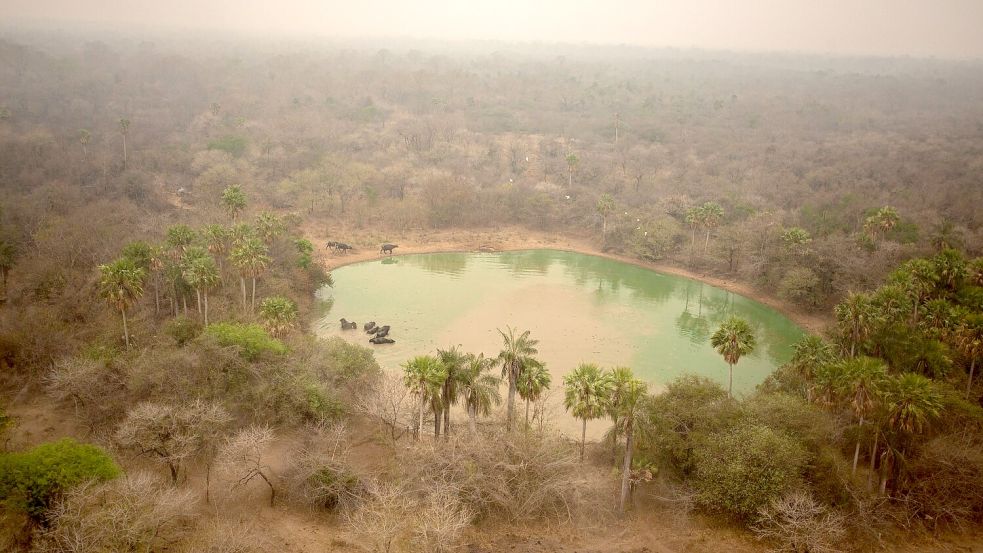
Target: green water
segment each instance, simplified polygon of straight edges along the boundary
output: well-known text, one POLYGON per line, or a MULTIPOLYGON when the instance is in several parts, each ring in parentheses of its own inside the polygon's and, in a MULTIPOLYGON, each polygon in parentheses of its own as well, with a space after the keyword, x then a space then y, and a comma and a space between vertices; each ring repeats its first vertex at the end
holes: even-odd
POLYGON ((503 345, 497 329, 509 325, 530 331, 539 342, 540 357, 553 374, 554 388, 559 388, 562 376, 585 360, 606 367, 627 365, 656 390, 681 374, 699 374, 727 385, 728 366, 709 344, 709 337, 724 319, 735 313, 751 322, 759 344, 753 354, 740 360, 734 371, 734 393, 749 392, 776 367, 791 358, 791 345, 803 335, 802 330, 775 309, 733 293, 694 281, 595 256, 551 250, 532 250, 496 253, 448 253, 396 256, 342 267, 333 271, 334 287, 322 289, 318 295, 330 305, 325 316, 315 325, 319 335, 339 335, 373 348, 381 367, 395 370, 410 357, 453 346, 494 357, 503 345), (370 345, 361 325, 368 320, 391 326, 394 345, 370 345), (338 322, 341 317, 358 322, 358 331, 341 331, 338 322))

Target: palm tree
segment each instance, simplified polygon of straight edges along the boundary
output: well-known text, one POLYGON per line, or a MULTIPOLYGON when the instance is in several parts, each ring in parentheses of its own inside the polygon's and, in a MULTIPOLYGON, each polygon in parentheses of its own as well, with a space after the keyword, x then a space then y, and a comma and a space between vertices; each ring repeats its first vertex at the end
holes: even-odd
POLYGON ((534 357, 539 351, 535 348, 539 341, 530 338, 530 331, 527 330, 517 336, 513 328, 507 326, 506 331, 498 330, 503 339, 504 347, 494 362, 502 366, 502 377, 508 379, 509 390, 508 391, 506 429, 511 432, 514 409, 515 397, 517 389, 517 382, 523 371, 528 367, 539 363, 534 357))
POLYGON ((297 304, 290 299, 280 296, 273 296, 265 299, 261 302, 260 309, 260 313, 265 321, 266 327, 273 336, 278 337, 287 330, 295 326, 298 316, 298 311, 297 304))
POLYGON ((197 236, 194 230, 187 225, 179 224, 167 229, 165 242, 175 252, 175 256, 178 257, 190 246, 195 242, 197 236))
POLYGON ((228 231, 229 241, 232 246, 239 246, 249 239, 258 237, 256 230, 253 226, 245 223, 240 223, 229 227, 228 231))
POLYGON ((7 282, 9 273, 15 264, 16 250, 12 244, 4 240, 0 240, 0 279, 2 279, 3 293, 3 297, 6 297, 7 291, 7 282))
POLYGON ((87 146, 91 140, 91 132, 85 129, 79 129, 79 142, 81 145, 83 153, 83 159, 87 158, 87 146))
POLYGON ((568 188, 572 188, 572 176, 576 166, 579 162, 579 159, 577 155, 573 153, 569 153, 565 158, 568 168, 568 188))
POLYGON ((501 400, 499 389, 501 379, 488 373, 492 368, 493 362, 482 354, 468 354, 461 372, 459 382, 469 420, 470 430, 475 433, 477 429, 476 420, 478 415, 488 416, 493 406, 500 404, 501 400))
POLYGON ((199 312, 203 314, 204 325, 208 325, 208 291, 220 282, 219 272, 214 259, 202 248, 191 248, 186 252, 182 272, 185 280, 195 289, 199 304, 199 312))
POLYGON ((602 234, 606 234, 606 226, 608 217, 615 208, 614 200, 610 194, 602 194, 596 204, 596 209, 602 220, 602 234))
POLYGON ((718 226, 724 214, 723 208, 717 202, 705 202, 699 209, 699 219, 701 224, 706 230, 705 253, 708 252, 709 241, 712 229, 718 226))
POLYGON ((900 219, 896 210, 892 207, 888 206, 884 206, 866 219, 864 225, 864 230, 875 239, 879 236, 884 236, 897 225, 900 219))
POLYGON ((450 428, 450 408, 458 401, 458 387, 463 369, 468 357, 455 346, 447 350, 437 350, 437 355, 447 372, 445 379, 441 387, 441 403, 443 420, 444 436, 449 438, 450 428))
POLYGON ((931 259, 940 284, 950 291, 955 291, 961 284, 963 279, 967 276, 968 270, 966 262, 961 253, 952 249, 945 249, 931 259))
POLYGON ((130 120, 126 118, 121 118, 118 123, 122 138, 123 166, 124 171, 127 166, 127 155, 126 138, 128 134, 128 130, 130 126, 130 120))
POLYGON ((932 263, 925 259, 914 259, 906 262, 897 270, 892 273, 889 280, 907 295, 913 306, 911 325, 917 324, 919 307, 936 289, 938 282, 938 276, 932 263))
POLYGON ((728 395, 732 398, 733 367, 741 357, 750 354, 755 348, 755 337, 749 323, 743 319, 736 317, 732 317, 721 325, 711 337, 711 345, 722 355, 729 366, 729 380, 728 395))
POLYGON ((963 245, 963 236, 961 231, 957 229, 953 221, 944 216, 941 221, 933 226, 932 234, 930 238, 932 245, 940 252, 946 249, 960 249, 963 245))
POLYGON ((127 258, 122 258, 109 264, 99 265, 100 275, 99 287, 101 295, 111 307, 121 312, 126 347, 129 348, 129 338, 126 312, 143 294, 143 280, 146 272, 141 268, 136 266, 132 260, 127 258))
POLYGON ((858 420, 858 434, 853 461, 852 472, 856 473, 861 444, 861 434, 865 420, 874 410, 879 403, 887 380, 887 369, 883 362, 877 359, 865 356, 843 361, 841 381, 844 395, 850 400, 850 408, 858 420))
POLYGON ((224 189, 221 197, 222 205, 230 214, 233 224, 235 224, 238 216, 245 208, 247 203, 246 196, 239 185, 230 185, 224 189))
POLYGON ((619 404, 623 395, 626 391, 634 378, 632 370, 627 367, 617 367, 610 371, 609 376, 611 383, 611 395, 608 407, 608 414, 612 419, 613 423, 612 432, 612 463, 616 463, 616 457, 618 441, 618 435, 620 430, 619 419, 620 415, 619 404))
POLYGON ((697 234, 697 230, 701 224, 701 213, 700 208, 694 206, 686 210, 685 221, 687 225, 689 225, 692 230, 691 252, 695 254, 695 243, 697 234))
MULTIPOLYGON (((624 513, 627 499, 630 489, 630 477, 633 454, 635 421, 639 417, 647 391, 647 386, 643 381, 633 378, 629 378, 623 384, 617 402, 611 402, 616 412, 626 439, 625 455, 623 460, 621 493, 619 504, 619 512, 624 513)), ((626 374, 631 376, 631 369, 626 369, 626 374)))
POLYGON ((199 265, 199 261, 208 256, 207 252, 204 248, 197 246, 187 248, 181 258, 180 263, 182 278, 195 290, 197 301, 197 309, 199 314, 202 314, 202 302, 201 289, 199 285, 199 270, 203 268, 199 265))
POLYGON ((817 371, 822 367, 836 361, 836 355, 829 343, 819 336, 815 335, 808 335, 797 342, 793 347, 793 356, 789 364, 806 383, 806 393, 807 401, 812 401, 813 385, 817 371))
MULTIPOLYGON (((889 384, 885 398, 887 428, 903 440, 897 450, 903 455, 906 449, 904 442, 909 441, 929 428, 932 422, 938 418, 943 408, 943 397, 941 391, 931 379, 916 373, 904 373, 889 384)), ((884 462, 880 490, 883 495, 886 491, 887 481, 889 476, 887 468, 888 464, 884 462)))
POLYGON ((968 263, 966 278, 975 286, 983 287, 983 257, 977 257, 968 263))
POLYGON ((531 364, 522 372, 517 381, 516 386, 518 396, 525 401, 526 405, 525 410, 525 423, 527 431, 529 426, 529 407, 530 403, 539 401, 545 391, 548 390, 551 384, 551 376, 545 365, 539 361, 531 364))
POLYGON ((977 359, 983 357, 983 315, 972 313, 965 316, 956 329, 954 335, 956 344, 959 350, 970 362, 966 391, 966 398, 969 399, 971 394, 975 368, 977 359))
POLYGON ((846 299, 835 307, 834 311, 838 324, 850 343, 850 357, 854 357, 858 346, 862 344, 870 332, 874 315, 873 308, 869 295, 857 293, 850 293, 846 299))
POLYGON ((252 292, 250 304, 250 309, 255 309, 256 279, 265 271, 272 260, 267 254, 266 245, 257 239, 248 239, 243 243, 231 251, 231 260, 240 270, 242 296, 244 310, 246 303, 246 294, 245 279, 248 275, 252 280, 252 292))
POLYGON ((272 244, 273 240, 285 231, 285 226, 281 218, 271 213, 265 212, 258 215, 255 227, 259 236, 268 244, 272 244))
POLYGON ((587 421, 603 417, 607 409, 611 388, 611 382, 609 378, 596 364, 582 363, 571 373, 563 378, 565 390, 564 406, 576 418, 582 420, 582 438, 580 457, 582 462, 585 456, 586 428, 587 421))
POLYGON ((228 250, 230 238, 230 231, 225 227, 215 224, 210 224, 201 229, 201 236, 208 251, 218 262, 220 275, 223 269, 222 260, 228 250))
POLYGON ((428 401, 435 397, 439 397, 441 387, 446 377, 446 371, 438 358, 428 355, 415 357, 403 365, 404 371, 404 383, 411 392, 419 397, 419 415, 416 436, 418 440, 422 434, 424 412, 428 401))
POLYGON ((164 268, 167 261, 165 248, 158 246, 151 246, 148 267, 150 272, 153 276, 155 299, 155 314, 159 315, 160 311, 160 277, 161 273, 164 268))

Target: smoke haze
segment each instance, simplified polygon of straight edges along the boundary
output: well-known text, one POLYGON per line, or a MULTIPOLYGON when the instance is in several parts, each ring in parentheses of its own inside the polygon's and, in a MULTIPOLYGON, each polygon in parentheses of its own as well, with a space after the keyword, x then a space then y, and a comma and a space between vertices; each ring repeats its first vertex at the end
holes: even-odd
POLYGON ((14 25, 37 24, 67 26, 82 23, 142 32, 153 29, 188 30, 336 38, 415 38, 448 40, 479 39, 508 41, 625 44, 645 46, 764 51, 787 51, 855 55, 928 56, 951 58, 983 58, 983 2, 972 0, 700 0, 670 1, 634 0, 480 0, 366 0, 350 2, 307 0, 173 0, 169 2, 142 0, 2 0, 0 19, 14 25))

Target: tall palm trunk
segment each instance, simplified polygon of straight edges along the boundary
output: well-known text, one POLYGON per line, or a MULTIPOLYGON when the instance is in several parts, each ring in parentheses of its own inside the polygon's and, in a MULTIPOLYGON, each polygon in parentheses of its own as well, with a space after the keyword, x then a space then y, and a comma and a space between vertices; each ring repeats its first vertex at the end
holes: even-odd
POLYGON ((619 504, 619 512, 624 513, 626 502, 630 489, 630 477, 633 443, 633 424, 629 423, 626 428, 626 448, 624 457, 622 473, 621 494, 619 504))
POLYGON ((246 309, 247 301, 247 297, 245 280, 245 276, 241 276, 240 279, 242 299, 242 307, 244 311, 246 309))
POLYGON ((516 390, 516 379, 513 372, 510 369, 509 380, 509 385, 507 409, 507 415, 506 428, 510 433, 512 426, 516 390))
POLYGON ((476 409, 471 406, 468 406, 469 429, 472 434, 477 432, 476 419, 476 409))
POLYGON ((706 236, 704 253, 706 254, 708 252, 709 238, 710 240, 711 229, 708 227, 706 231, 706 236))
POLYGON ((875 434, 873 443, 871 449, 870 455, 869 470, 867 484, 868 490, 872 487, 875 468, 876 456, 878 445, 879 433, 879 429, 875 428, 875 434))
POLYGON ((580 459, 583 463, 585 456, 585 452, 586 430, 586 425, 587 419, 585 418, 582 422, 582 438, 580 452, 580 459))
POLYGON ((251 311, 255 312, 255 307, 256 285, 256 278, 254 275, 252 278, 252 287, 250 307, 251 311))
POLYGON ((421 400, 419 408, 419 413, 418 424, 416 430, 416 438, 417 440, 421 439, 423 425, 424 423, 424 411, 426 400, 425 396, 421 395, 421 400))
POLYGON ((197 308, 199 315, 203 314, 202 307, 202 298, 200 289, 196 288, 195 291, 196 292, 197 308))
POLYGON ((733 364, 729 364, 729 380, 728 397, 733 398, 732 392, 733 378, 733 364))
POLYGON ((443 416, 443 421, 444 435, 445 439, 449 439, 450 429, 451 431, 450 420, 450 405, 446 405, 442 410, 443 416))
POLYGON ((617 415, 613 415, 612 440, 612 464, 616 466, 617 462, 618 429, 619 425, 618 426, 619 419, 617 415))
POLYGON ((442 409, 433 409, 434 415, 434 439, 435 441, 440 437, 441 433, 441 423, 442 409))
POLYGON ((121 310, 123 324, 125 344, 126 348, 129 349, 130 345, 128 331, 128 327, 126 313, 125 309, 121 310))
POLYGON ((204 300, 204 310, 203 314, 205 327, 209 324, 208 317, 208 298, 207 289, 205 289, 203 294, 204 300))
POLYGON ((855 475, 859 458, 860 449, 861 445, 861 437, 859 433, 862 432, 862 428, 864 423, 864 417, 861 415, 859 422, 858 436, 853 460, 852 469, 852 474, 855 475))
POLYGON ((971 392, 975 368, 975 362, 976 360, 974 355, 971 360, 970 370, 969 372, 966 391, 966 398, 969 399, 971 392))

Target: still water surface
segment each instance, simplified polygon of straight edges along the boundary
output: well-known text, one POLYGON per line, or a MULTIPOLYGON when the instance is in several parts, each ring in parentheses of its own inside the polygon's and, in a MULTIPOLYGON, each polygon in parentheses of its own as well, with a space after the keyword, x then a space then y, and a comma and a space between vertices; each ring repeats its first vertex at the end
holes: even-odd
MULTIPOLYGON (((790 359, 792 346, 804 332, 781 313, 751 299, 686 278, 664 274, 625 263, 595 256, 551 250, 530 250, 495 253, 443 253, 396 256, 341 267, 333 271, 334 287, 322 289, 317 295, 325 302, 325 313, 314 327, 321 336, 339 335, 372 348, 381 367, 397 371, 408 358, 456 345, 494 358, 503 344, 497 329, 508 325, 532 331, 532 337, 539 340, 540 357, 553 374, 554 410, 561 394, 562 376, 586 360, 606 367, 629 366, 656 391, 680 374, 699 374, 727 384, 727 365, 709 344, 709 338, 722 321, 734 313, 752 323, 758 342, 755 353, 741 360, 734 370, 734 393, 749 392, 776 367, 790 359), (369 320, 392 327, 393 345, 370 345, 361 325, 369 320), (358 322, 358 330, 341 331, 338 322, 341 317, 358 322)), ((580 429, 570 420, 556 412, 557 423, 565 430, 580 429)), ((591 425, 591 435, 598 435, 604 424, 591 425)))

